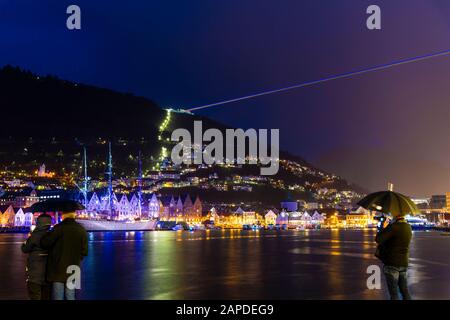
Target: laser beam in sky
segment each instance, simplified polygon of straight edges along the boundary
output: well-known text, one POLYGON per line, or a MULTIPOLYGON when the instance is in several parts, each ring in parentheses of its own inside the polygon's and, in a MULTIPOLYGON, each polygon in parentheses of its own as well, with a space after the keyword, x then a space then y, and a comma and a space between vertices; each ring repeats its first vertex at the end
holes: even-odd
POLYGON ((286 87, 262 92, 232 99, 217 102, 201 106, 190 108, 186 110, 190 112, 204 109, 208 108, 232 103, 272 94, 305 87, 314 85, 334 80, 346 78, 371 72, 378 71, 402 65, 420 61, 438 57, 443 56, 450 54, 450 50, 448 50, 439 52, 415 57, 401 60, 381 65, 379 65, 359 70, 327 77, 320 79, 302 83, 293 85, 286 87))

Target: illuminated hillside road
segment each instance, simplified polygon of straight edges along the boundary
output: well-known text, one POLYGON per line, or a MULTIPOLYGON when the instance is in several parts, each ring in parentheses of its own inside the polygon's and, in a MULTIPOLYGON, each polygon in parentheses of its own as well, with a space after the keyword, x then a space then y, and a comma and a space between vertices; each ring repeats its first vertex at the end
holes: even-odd
MULTIPOLYGON (((90 255, 83 263, 83 274, 82 289, 79 296, 84 299, 218 299, 222 298, 245 299, 384 299, 388 296, 384 290, 370 290, 366 288, 366 266, 379 263, 374 257, 373 231, 321 231, 267 231, 263 232, 245 231, 153 232, 121 233, 90 233, 90 255)), ((416 233, 413 239, 410 279, 412 292, 415 299, 450 299, 450 257, 447 252, 450 247, 450 236, 443 236, 438 233, 416 233)), ((20 243, 25 235, 0 234, 0 299, 26 299, 24 276, 25 255, 20 252, 20 243)))

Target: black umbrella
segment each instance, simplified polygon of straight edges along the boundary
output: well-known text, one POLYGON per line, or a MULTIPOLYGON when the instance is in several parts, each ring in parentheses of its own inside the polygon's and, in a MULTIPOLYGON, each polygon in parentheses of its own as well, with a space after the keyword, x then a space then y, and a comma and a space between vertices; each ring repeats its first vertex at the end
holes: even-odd
POLYGON ((52 212, 56 212, 69 213, 82 210, 86 208, 78 202, 71 200, 66 200, 52 199, 33 204, 30 208, 32 212, 39 212, 43 213, 52 212))
POLYGON ((415 203, 408 197, 399 193, 391 191, 380 191, 368 195, 358 202, 358 205, 368 210, 382 212, 380 213, 391 214, 394 216, 403 216, 409 214, 419 214, 420 212, 415 203))

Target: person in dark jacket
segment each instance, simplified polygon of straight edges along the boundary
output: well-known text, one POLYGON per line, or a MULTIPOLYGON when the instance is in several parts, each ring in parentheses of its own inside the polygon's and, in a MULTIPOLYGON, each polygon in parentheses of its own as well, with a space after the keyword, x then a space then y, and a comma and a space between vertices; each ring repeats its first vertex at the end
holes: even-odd
POLYGON ((378 256, 384 265, 384 272, 387 283, 389 293, 392 300, 400 300, 399 291, 404 300, 411 300, 411 296, 408 289, 407 280, 407 272, 409 260, 409 247, 412 236, 412 231, 411 227, 407 222, 404 216, 397 216, 392 223, 388 224, 387 221, 382 230, 378 232, 375 239, 378 244, 378 256))
POLYGON ((27 277, 27 287, 28 295, 30 300, 50 300, 51 287, 50 284, 46 280, 46 269, 48 254, 47 250, 43 249, 40 244, 41 239, 50 229, 52 222, 51 216, 42 213, 36 220, 36 228, 31 232, 29 237, 22 245, 21 249, 23 253, 29 254, 28 256, 26 269, 27 277))
POLYGON ((75 220, 75 213, 71 212, 63 212, 63 221, 55 226, 52 230, 42 237, 41 242, 42 247, 49 250, 46 279, 52 283, 52 300, 75 300, 75 290, 68 285, 68 280, 73 271, 71 271, 74 266, 79 268, 82 260, 88 253, 88 243, 86 230, 79 224, 75 220))

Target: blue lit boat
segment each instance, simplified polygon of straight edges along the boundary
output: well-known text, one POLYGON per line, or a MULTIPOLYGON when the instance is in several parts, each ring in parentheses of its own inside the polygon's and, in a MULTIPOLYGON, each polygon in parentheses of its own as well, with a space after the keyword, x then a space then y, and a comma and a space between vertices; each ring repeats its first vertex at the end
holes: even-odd
POLYGON ((425 217, 419 216, 411 216, 409 215, 405 217, 407 222, 411 225, 413 231, 427 231, 432 230, 435 228, 435 224, 428 221, 425 217))
POLYGON ((156 229, 156 220, 140 221, 134 221, 130 222, 109 220, 97 220, 81 219, 77 219, 77 222, 81 224, 87 231, 150 231, 156 229))

